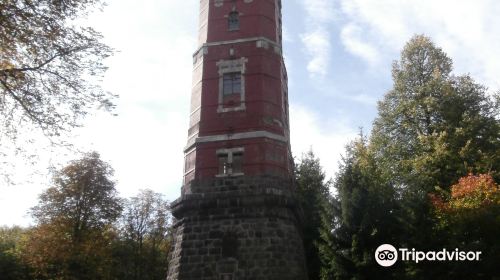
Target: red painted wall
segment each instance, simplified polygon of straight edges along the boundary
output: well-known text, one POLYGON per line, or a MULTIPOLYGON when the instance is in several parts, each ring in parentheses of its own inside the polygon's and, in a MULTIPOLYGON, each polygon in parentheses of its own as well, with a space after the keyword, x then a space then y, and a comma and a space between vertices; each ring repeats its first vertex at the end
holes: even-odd
POLYGON ((246 176, 273 175, 285 177, 289 176, 292 168, 289 139, 286 71, 280 49, 280 8, 277 0, 255 0, 249 4, 241 0, 231 1, 225 0, 222 7, 216 7, 214 0, 201 0, 200 49, 195 56, 193 76, 193 87, 188 146, 186 151, 185 176, 185 184, 194 179, 213 179, 218 173, 217 149, 243 147, 243 171, 246 176), (219 87, 220 77, 217 62, 224 60, 238 59, 243 57, 248 60, 244 74, 245 84, 245 110, 232 112, 218 112, 219 100, 219 87), (191 144, 197 137, 224 135, 257 131, 266 131, 284 137, 285 142, 263 138, 256 138, 191 144), (240 14, 240 29, 236 31, 229 31, 227 17, 234 7, 240 14), (257 46, 257 42, 246 39, 257 38, 268 38, 277 45, 277 50, 272 43, 266 48, 257 46), (243 42, 222 43, 232 40, 247 40, 243 42), (233 48, 233 56, 229 53, 233 48))
POLYGON ((250 3, 246 3, 242 0, 230 1, 225 1, 222 7, 215 7, 215 2, 211 0, 209 10, 207 42, 214 42, 238 39, 240 38, 265 37, 273 41, 277 41, 277 25, 275 0, 255 0, 250 3), (233 2, 236 6, 236 10, 241 14, 240 19, 240 30, 236 32, 234 31, 227 31, 228 27, 227 16, 233 9, 233 2))

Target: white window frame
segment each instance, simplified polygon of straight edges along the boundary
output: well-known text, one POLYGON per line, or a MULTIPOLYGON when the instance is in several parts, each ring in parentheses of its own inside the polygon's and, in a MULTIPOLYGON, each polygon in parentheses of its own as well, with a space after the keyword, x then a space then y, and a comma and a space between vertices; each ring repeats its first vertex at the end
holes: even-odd
POLYGON ((243 111, 246 109, 245 104, 245 77, 247 58, 241 57, 243 58, 231 60, 222 60, 216 63, 218 68, 219 78, 219 84, 218 105, 217 112, 222 113, 236 111, 243 111), (236 72, 241 73, 241 82, 240 99, 240 103, 238 106, 230 107, 224 107, 223 101, 224 99, 224 74, 234 73, 236 72))
MULTIPOLYGON (((244 154, 244 147, 239 147, 237 148, 228 148, 230 149, 225 148, 216 150, 216 155, 218 159, 219 157, 220 156, 227 155, 228 160, 227 161, 228 165, 233 163, 233 155, 236 154, 244 154)), ((229 167, 227 173, 221 174, 217 174, 216 177, 221 178, 221 177, 240 176, 244 175, 244 173, 242 172, 233 173, 232 171, 232 167, 229 167)))

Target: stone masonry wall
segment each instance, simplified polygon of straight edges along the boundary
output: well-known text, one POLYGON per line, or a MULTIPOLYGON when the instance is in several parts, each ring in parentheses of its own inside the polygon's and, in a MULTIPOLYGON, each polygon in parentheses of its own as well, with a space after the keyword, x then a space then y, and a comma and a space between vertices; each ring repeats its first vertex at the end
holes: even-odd
POLYGON ((172 252, 167 280, 307 280, 302 240, 299 228, 298 209, 288 186, 281 184, 277 185, 252 180, 252 183, 230 180, 226 180, 220 184, 201 184, 194 188, 201 192, 197 194, 185 195, 179 200, 173 203, 174 213, 178 219, 175 229, 174 251, 172 252), (210 191, 202 193, 203 187, 210 187, 210 191))

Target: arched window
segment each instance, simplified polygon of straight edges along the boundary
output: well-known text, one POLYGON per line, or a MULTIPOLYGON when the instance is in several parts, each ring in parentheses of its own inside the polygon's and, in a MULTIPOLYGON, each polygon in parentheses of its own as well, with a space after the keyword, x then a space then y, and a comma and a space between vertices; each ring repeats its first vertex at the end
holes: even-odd
POLYGON ((235 11, 234 11, 230 13, 228 19, 228 26, 230 31, 233 30, 239 30, 239 24, 240 26, 239 19, 239 13, 235 11))

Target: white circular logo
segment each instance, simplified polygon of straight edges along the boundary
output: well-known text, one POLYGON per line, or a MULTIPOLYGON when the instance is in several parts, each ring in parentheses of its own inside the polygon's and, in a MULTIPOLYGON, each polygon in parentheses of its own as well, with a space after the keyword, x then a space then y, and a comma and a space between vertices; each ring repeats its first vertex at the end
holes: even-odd
POLYGON ((392 266, 396 262, 398 258, 397 249, 391 245, 389 244, 384 244, 379 246, 375 252, 375 259, 379 265, 386 267, 388 267, 392 266))

